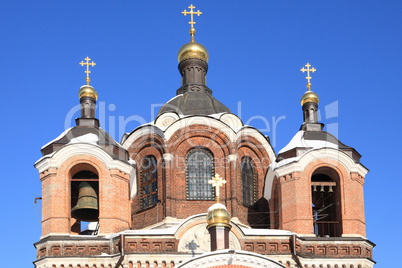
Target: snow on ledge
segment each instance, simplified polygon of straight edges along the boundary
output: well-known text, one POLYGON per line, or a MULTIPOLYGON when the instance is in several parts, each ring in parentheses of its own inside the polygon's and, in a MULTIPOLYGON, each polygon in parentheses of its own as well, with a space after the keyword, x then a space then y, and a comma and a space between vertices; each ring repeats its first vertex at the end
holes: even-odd
POLYGON ((90 133, 86 134, 85 134, 72 139, 71 140, 68 144, 86 143, 89 144, 98 145, 99 139, 99 138, 96 134, 90 133))

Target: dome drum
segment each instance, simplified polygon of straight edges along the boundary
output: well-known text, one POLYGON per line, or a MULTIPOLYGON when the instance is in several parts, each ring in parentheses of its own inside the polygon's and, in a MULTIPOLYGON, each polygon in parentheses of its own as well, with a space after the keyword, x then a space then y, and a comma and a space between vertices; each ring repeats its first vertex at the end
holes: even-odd
POLYGON ((192 83, 201 85, 205 85, 206 83, 206 75, 208 68, 208 67, 207 63, 201 60, 197 59, 188 59, 181 62, 180 62, 178 67, 183 80, 183 82, 182 80, 183 85, 192 83))

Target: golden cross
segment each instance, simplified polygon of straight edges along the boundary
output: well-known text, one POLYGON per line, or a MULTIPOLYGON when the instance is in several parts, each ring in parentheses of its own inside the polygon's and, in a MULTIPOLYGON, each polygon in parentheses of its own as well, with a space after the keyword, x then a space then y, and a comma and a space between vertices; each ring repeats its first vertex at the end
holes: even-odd
POLYGON ((195 42, 194 36, 196 31, 193 25, 197 23, 194 20, 194 15, 200 16, 203 13, 198 10, 195 13, 194 8, 196 7, 191 4, 188 8, 191 10, 189 11, 185 10, 181 13, 185 15, 190 14, 190 20, 189 24, 191 25, 190 32, 191 38, 191 42, 195 42))
POLYGON ((198 10, 195 12, 194 13, 195 5, 194 7, 191 3, 191 5, 187 7, 191 10, 189 11, 184 10, 182 13, 183 14, 186 16, 188 14, 190 14, 190 20, 189 24, 191 25, 191 28, 194 28, 194 24, 196 24, 196 22, 194 20, 194 14, 198 16, 199 16, 203 13, 198 10))
POLYGON ((96 63, 92 61, 93 62, 89 62, 91 59, 88 57, 87 56, 84 60, 87 62, 81 61, 79 64, 82 66, 86 65, 86 72, 85 70, 86 76, 86 81, 87 85, 89 85, 90 79, 89 74, 92 72, 89 70, 89 66, 93 66, 92 67, 96 65, 96 63))
POLYGON ((314 67, 310 68, 311 66, 308 62, 305 66, 300 69, 300 71, 304 73, 305 72, 307 72, 307 77, 306 75, 307 82, 307 86, 308 90, 311 90, 311 84, 310 80, 313 78, 310 76, 310 72, 313 73, 317 70, 314 67), (306 67, 308 68, 303 68, 306 67))
POLYGON ((220 194, 219 190, 221 186, 226 183, 226 179, 225 181, 219 174, 215 174, 215 176, 207 182, 210 184, 214 187, 215 187, 215 198, 216 202, 219 202, 220 200, 220 194))

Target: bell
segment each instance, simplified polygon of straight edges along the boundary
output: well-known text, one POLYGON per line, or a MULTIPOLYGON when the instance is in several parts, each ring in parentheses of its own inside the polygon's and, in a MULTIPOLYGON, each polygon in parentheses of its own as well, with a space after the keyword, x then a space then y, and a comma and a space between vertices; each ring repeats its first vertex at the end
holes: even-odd
POLYGON ((77 219, 77 220, 89 222, 97 222, 99 216, 98 201, 97 195, 95 191, 88 182, 81 182, 78 187, 79 191, 78 200, 76 205, 71 211, 72 217, 77 219))
POLYGON ((327 192, 331 193, 334 192, 332 188, 332 185, 329 185, 329 191, 327 192))
POLYGON ((314 184, 313 185, 313 192, 317 192, 317 187, 316 186, 318 185, 314 184))
POLYGON ((324 185, 322 183, 320 192, 324 192, 325 190, 324 189, 324 185))

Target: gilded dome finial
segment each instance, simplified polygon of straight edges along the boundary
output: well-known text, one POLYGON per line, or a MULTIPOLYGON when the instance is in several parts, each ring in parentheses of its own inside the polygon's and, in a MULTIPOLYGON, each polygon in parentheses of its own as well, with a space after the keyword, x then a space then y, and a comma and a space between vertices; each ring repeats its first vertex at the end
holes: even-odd
POLYGON ((301 105, 303 106, 305 103, 310 102, 314 102, 318 104, 319 100, 318 95, 311 90, 311 81, 312 77, 310 76, 310 72, 313 73, 317 70, 313 67, 307 62, 308 63, 299 70, 302 72, 307 72, 307 76, 306 77, 307 83, 306 88, 307 86, 307 90, 304 94, 301 99, 301 105))
POLYGON ((89 85, 90 85, 90 79, 89 74, 92 72, 89 70, 89 66, 93 66, 92 67, 96 65, 96 63, 92 61, 93 62, 89 62, 91 59, 87 56, 84 60, 87 62, 81 61, 79 64, 82 66, 86 65, 86 71, 85 69, 86 77, 86 84, 89 85))
POLYGON ((194 20, 194 15, 200 16, 203 13, 199 11, 201 10, 194 11, 195 7, 195 6, 191 4, 191 5, 187 7, 191 10, 189 11, 185 10, 181 13, 185 16, 189 14, 190 16, 190 22, 188 22, 191 26, 189 31, 191 38, 191 42, 195 43, 195 35, 196 31, 194 27, 194 26, 196 23, 194 20))
POLYGON ((200 16, 203 13, 199 11, 200 10, 194 11, 195 7, 191 4, 188 8, 191 10, 189 11, 185 10, 181 12, 184 16, 188 15, 189 13, 190 17, 190 22, 187 22, 191 25, 190 30, 190 34, 191 38, 190 42, 181 47, 178 53, 178 61, 179 63, 185 60, 192 59, 198 59, 203 61, 208 62, 209 58, 209 55, 207 50, 204 46, 200 44, 195 42, 195 35, 196 31, 194 27, 196 23, 194 20, 194 15, 200 16))

